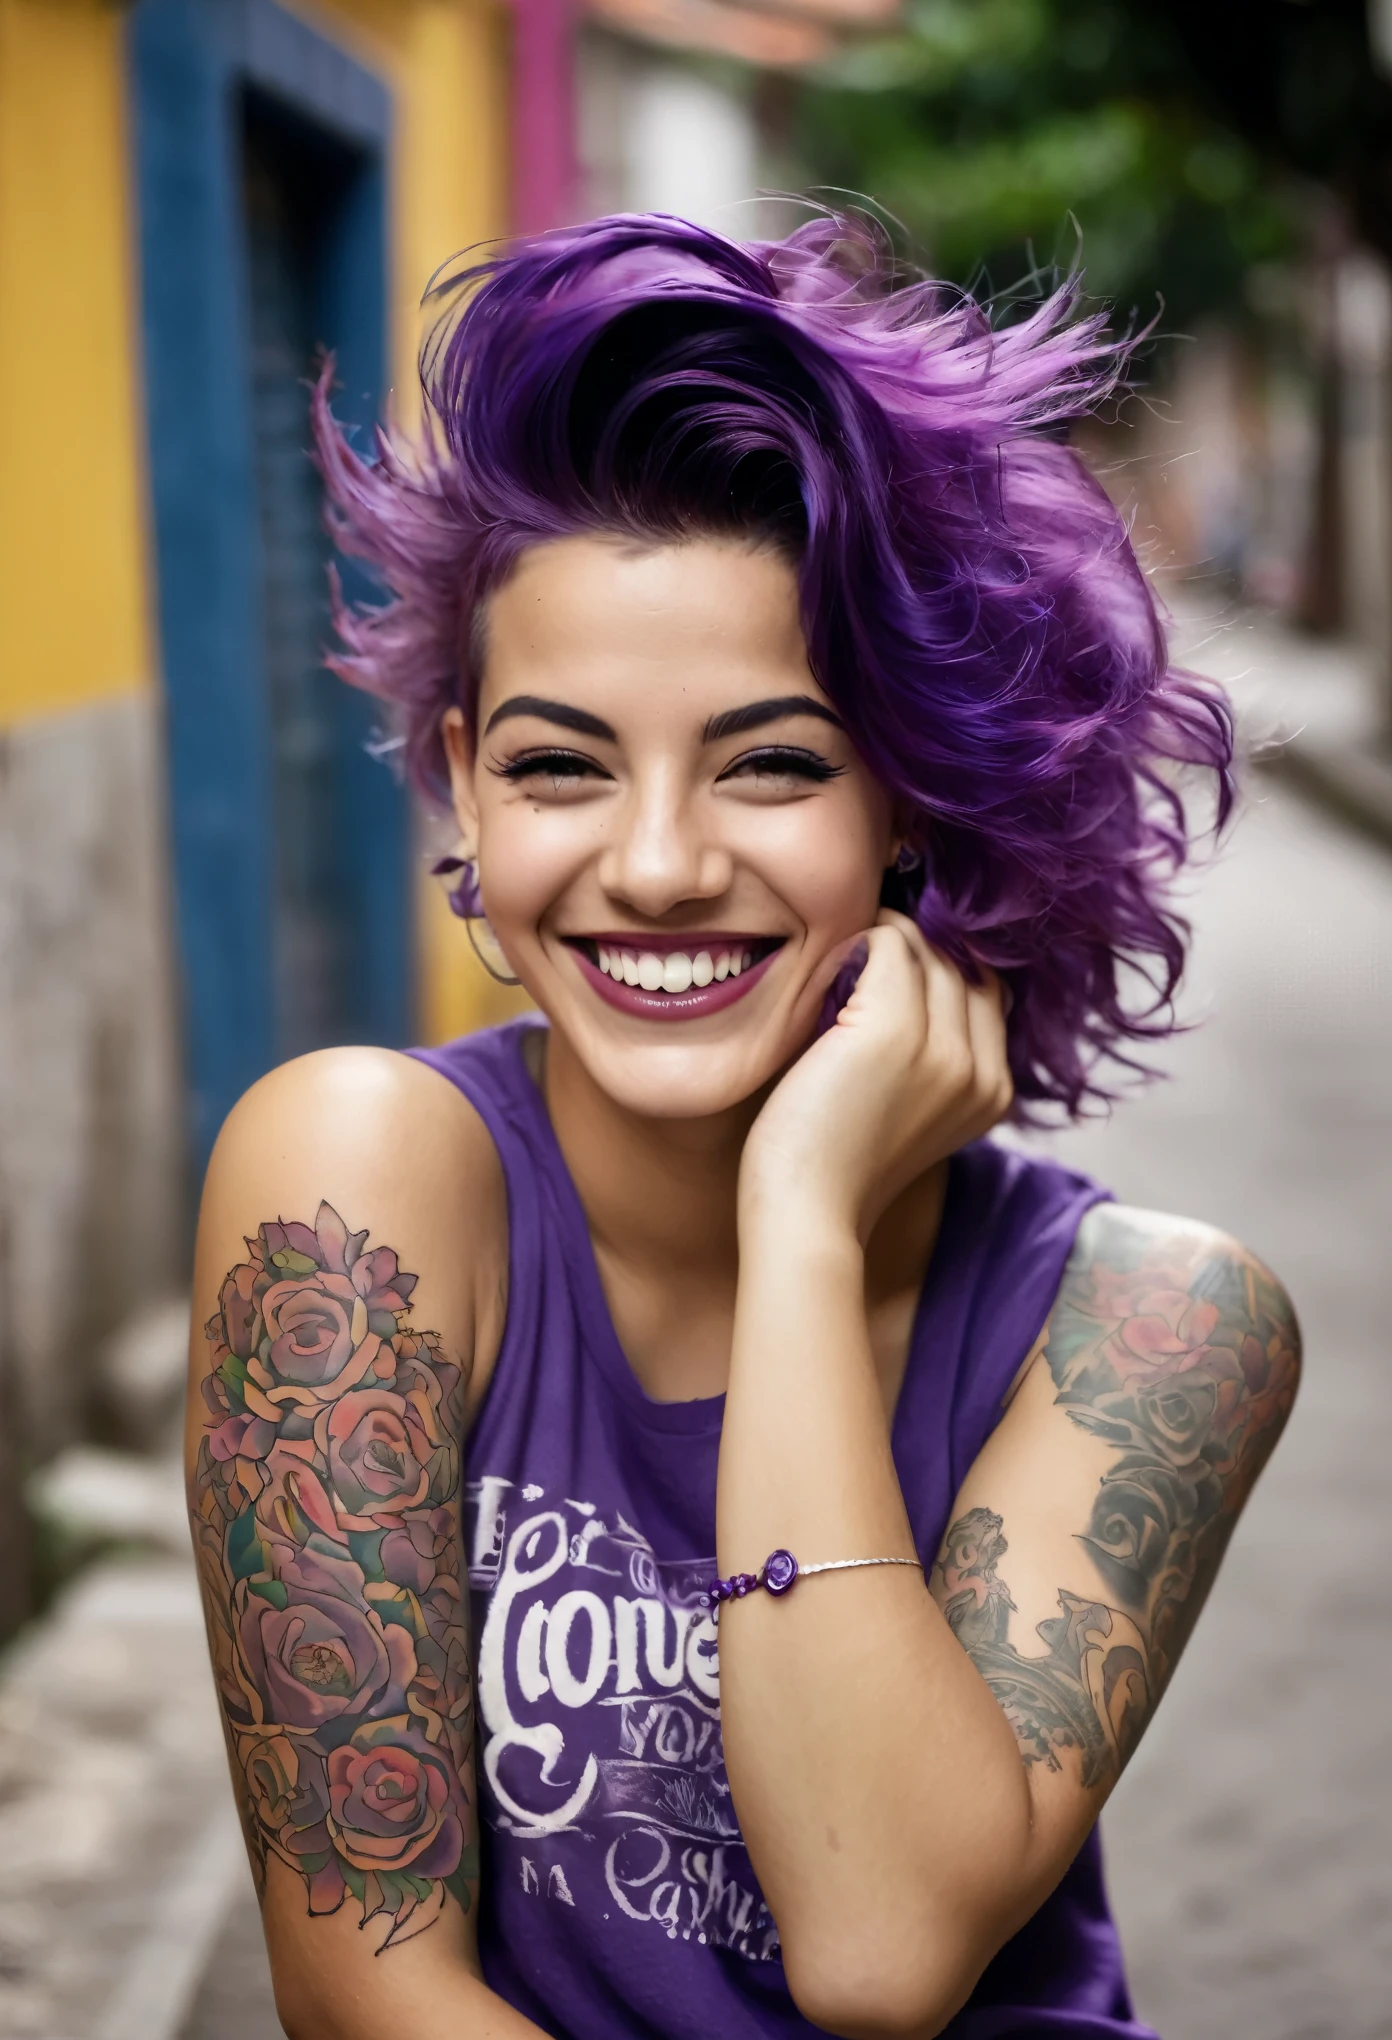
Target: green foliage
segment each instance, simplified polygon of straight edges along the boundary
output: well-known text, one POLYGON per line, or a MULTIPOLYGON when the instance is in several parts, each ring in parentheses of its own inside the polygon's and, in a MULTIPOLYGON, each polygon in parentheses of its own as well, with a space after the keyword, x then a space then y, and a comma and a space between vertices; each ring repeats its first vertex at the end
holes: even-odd
POLYGON ((366 1582, 383 1582, 387 1576, 381 1559, 381 1546, 385 1532, 379 1529, 366 1532, 350 1531, 346 1533, 348 1546, 351 1556, 363 1572, 366 1582))
POLYGON ((817 182, 869 194, 902 222, 931 269, 951 279, 1001 290, 1039 266, 1070 265, 1081 252, 1091 292, 1147 313, 1163 293, 1167 326, 1208 308, 1240 306, 1246 270, 1289 251, 1297 226, 1286 183, 1241 135, 1216 115, 1162 7, 1138 8, 1124 0, 910 0, 900 33, 854 46, 802 91, 797 138, 803 160, 817 182))
POLYGON ((228 1351, 222 1365, 215 1371, 226 1391, 230 1413, 241 1415, 245 1412, 245 1385, 248 1378, 247 1362, 228 1351))
POLYGON ((318 1263, 310 1256, 291 1248, 286 1248, 271 1254, 272 1264, 286 1276, 303 1277, 318 1272, 318 1263))
POLYGON ((270 1572, 270 1553, 260 1536, 253 1509, 249 1505, 232 1523, 227 1533, 226 1548, 227 1561, 234 1579, 251 1579, 270 1572))

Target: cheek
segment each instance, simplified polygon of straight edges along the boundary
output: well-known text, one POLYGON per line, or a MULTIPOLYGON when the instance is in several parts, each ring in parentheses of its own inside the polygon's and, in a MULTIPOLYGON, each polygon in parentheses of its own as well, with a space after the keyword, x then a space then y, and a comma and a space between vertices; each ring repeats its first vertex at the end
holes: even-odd
POLYGON ((501 939, 510 933, 526 936, 584 865, 588 848, 564 809, 535 811, 523 801, 491 808, 480 807, 478 853, 483 901, 488 919, 501 939))
POLYGON ((836 941, 871 924, 877 909, 888 851, 889 817, 874 793, 837 801, 817 800, 752 816, 747 836, 748 859, 803 924, 811 940, 836 941))

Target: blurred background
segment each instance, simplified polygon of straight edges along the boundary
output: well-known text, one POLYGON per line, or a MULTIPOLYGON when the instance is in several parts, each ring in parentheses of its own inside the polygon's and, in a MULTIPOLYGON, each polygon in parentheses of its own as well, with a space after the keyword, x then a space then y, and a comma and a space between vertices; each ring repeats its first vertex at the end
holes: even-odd
POLYGON ((185 1550, 176 1438, 196 1189, 218 1123, 239 1093, 273 1063, 322 1043, 444 1039, 508 1011, 424 873, 437 837, 368 749, 372 708, 323 672, 325 542, 307 443, 307 378, 321 344, 336 349, 345 419, 415 418, 421 291, 463 245, 617 209, 673 211, 748 237, 789 229, 799 193, 871 193, 917 259, 1013 310, 1074 261, 1122 324, 1149 327, 1136 390, 1079 434, 1171 603, 1183 657, 1231 684, 1254 763, 1245 815, 1193 903, 1197 955, 1170 1083, 1054 1145, 1133 1199, 1206 1216, 1249 1239, 1284 1275, 1307 1322, 1308 1386, 1173 1692, 1104 1822, 1140 2006, 1168 2040, 1369 2040, 1392 2034, 1392 1512, 1385 1281, 1392 1155, 1392 0, 558 0, 0 0, 0 2034, 43 2040, 261 2040, 277 2032, 229 1799, 185 1550))

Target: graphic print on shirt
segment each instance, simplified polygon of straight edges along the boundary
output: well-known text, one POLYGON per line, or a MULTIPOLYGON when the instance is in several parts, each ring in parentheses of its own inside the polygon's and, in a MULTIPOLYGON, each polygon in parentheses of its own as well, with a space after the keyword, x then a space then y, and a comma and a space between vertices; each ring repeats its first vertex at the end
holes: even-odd
POLYGON ((734 1814, 721 1742, 716 1625, 699 1600, 715 1569, 714 1558, 667 1562, 619 1515, 611 1528, 590 1503, 487 1475, 468 1484, 466 1514, 471 1586, 484 1601, 477 1620, 480 1799, 494 1838, 498 1874, 518 1877, 524 1890, 587 1910, 649 1923, 667 1934, 765 1961, 779 1955, 777 1932, 758 1887, 734 1814))

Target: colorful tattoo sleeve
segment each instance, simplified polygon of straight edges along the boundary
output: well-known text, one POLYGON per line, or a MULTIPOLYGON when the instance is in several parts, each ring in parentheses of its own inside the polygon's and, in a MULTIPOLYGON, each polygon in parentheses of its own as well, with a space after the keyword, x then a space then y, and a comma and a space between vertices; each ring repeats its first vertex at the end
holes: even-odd
POLYGON ((271 1854, 304 1877, 311 1913, 335 1912, 350 1894, 367 1918, 390 1915, 384 1948, 412 1936, 437 1918, 448 1890, 467 1908, 477 1874, 473 1812, 465 1785, 473 1735, 467 1616, 459 1562, 461 1372, 443 1358, 436 1334, 411 1329, 407 1309, 415 1283, 388 1246, 372 1249, 324 1202, 313 1225, 266 1221, 223 1283, 217 1311, 207 1325, 211 1368, 203 1384, 205 1419, 190 1491, 195 1540, 217 1684, 223 1701, 251 1856, 261 1884, 271 1854))
POLYGON ((984 1506, 970 1508, 949 1528, 933 1574, 933 1589, 952 1627, 1012 1722, 1026 1762, 1060 1769, 1060 1751, 1077 1750, 1083 1786, 1110 1785, 1126 1762, 1170 1677, 1210 1588, 1238 1515, 1287 1418, 1299 1375, 1299 1334, 1288 1298, 1260 1262, 1227 1242, 1105 1205, 1085 1220, 1046 1331, 1044 1351, 1058 1408, 1115 1452, 1077 1535, 1105 1589, 1097 1599, 1058 1589, 1058 1613, 1036 1627, 1043 1650, 1025 1654, 1009 1636, 1015 1605, 998 1568, 1008 1549, 1003 1516, 984 1506))

